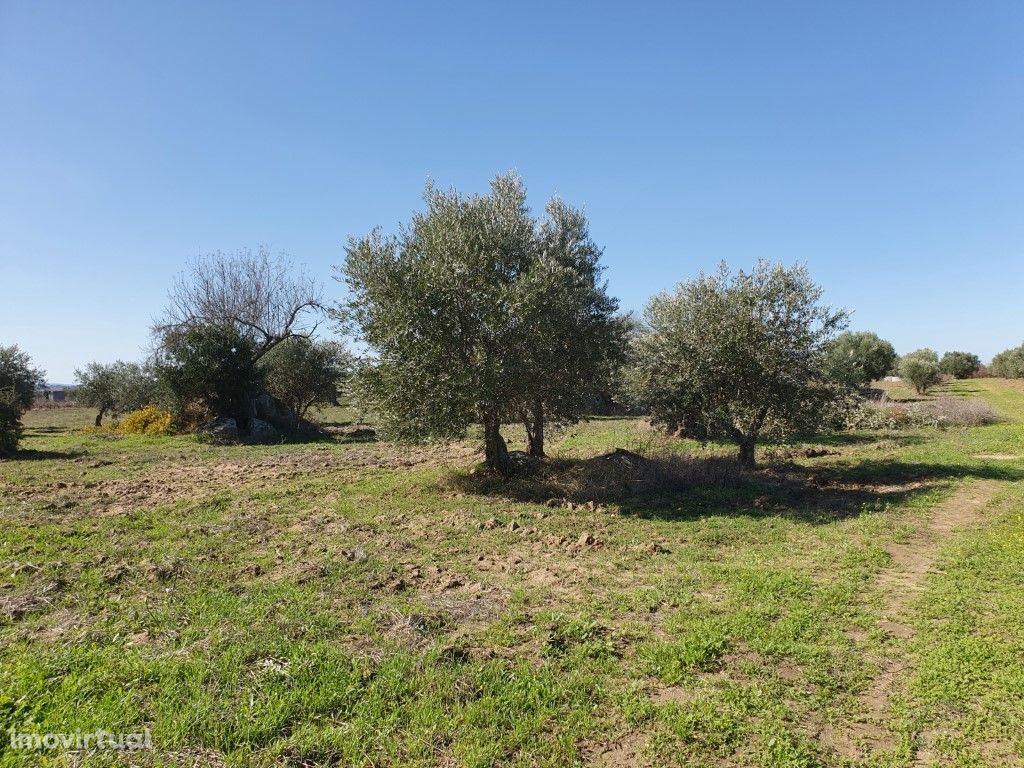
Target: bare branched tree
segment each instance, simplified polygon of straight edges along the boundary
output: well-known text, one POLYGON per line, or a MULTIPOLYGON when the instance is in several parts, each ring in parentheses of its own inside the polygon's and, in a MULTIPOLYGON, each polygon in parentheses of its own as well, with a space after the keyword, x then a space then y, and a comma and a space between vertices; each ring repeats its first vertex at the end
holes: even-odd
POLYGON ((210 326, 231 329, 253 343, 257 360, 287 338, 310 338, 315 332, 324 312, 322 285, 314 278, 296 267, 285 255, 272 256, 266 247, 261 246, 256 252, 244 250, 231 254, 220 252, 198 257, 176 280, 170 292, 165 316, 154 324, 153 330, 158 337, 199 326, 210 326))

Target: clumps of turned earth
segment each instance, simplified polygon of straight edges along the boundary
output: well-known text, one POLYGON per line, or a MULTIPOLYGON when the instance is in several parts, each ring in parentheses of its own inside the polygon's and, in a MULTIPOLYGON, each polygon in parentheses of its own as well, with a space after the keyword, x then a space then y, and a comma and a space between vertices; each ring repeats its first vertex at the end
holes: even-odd
POLYGON ((184 499, 196 501, 222 491, 249 486, 259 487, 290 480, 302 480, 326 476, 352 478, 369 471, 451 466, 462 467, 471 465, 478 457, 474 446, 454 444, 441 450, 436 447, 368 443, 341 448, 326 447, 310 450, 298 450, 242 459, 199 462, 187 457, 166 459, 138 473, 107 479, 92 479, 88 470, 110 465, 111 461, 90 461, 83 457, 72 461, 83 468, 70 478, 47 484, 33 484, 27 487, 6 484, 0 489, 8 499, 43 505, 47 511, 68 515, 120 514, 138 508, 152 508, 184 499))

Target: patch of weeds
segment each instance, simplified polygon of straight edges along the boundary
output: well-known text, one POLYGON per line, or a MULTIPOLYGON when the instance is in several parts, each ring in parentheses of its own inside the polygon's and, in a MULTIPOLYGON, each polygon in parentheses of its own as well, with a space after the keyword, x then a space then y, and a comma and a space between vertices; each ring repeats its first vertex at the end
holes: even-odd
POLYGON ((728 637, 725 629, 717 620, 706 620, 698 622, 678 638, 652 642, 640 651, 639 655, 644 668, 647 673, 667 683, 676 684, 690 679, 695 672, 712 670, 716 668, 720 659, 729 647, 728 637))
POLYGON ((587 617, 581 616, 570 617, 558 615, 553 618, 544 647, 545 655, 551 657, 568 657, 574 659, 605 659, 613 657, 616 653, 615 643, 607 628, 587 617))

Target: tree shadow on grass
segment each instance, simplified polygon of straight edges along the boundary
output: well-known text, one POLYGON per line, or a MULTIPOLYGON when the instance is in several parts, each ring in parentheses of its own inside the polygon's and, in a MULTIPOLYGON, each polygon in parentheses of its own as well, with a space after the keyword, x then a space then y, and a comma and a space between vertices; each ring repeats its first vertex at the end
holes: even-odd
POLYGON ((901 504, 966 477, 1009 481, 1024 480, 1024 471, 1005 466, 869 461, 854 465, 810 466, 782 463, 751 471, 742 470, 734 459, 721 457, 644 456, 619 449, 611 453, 588 459, 558 459, 530 463, 508 480, 484 473, 452 473, 448 481, 462 492, 558 507, 591 509, 605 505, 615 506, 621 513, 649 519, 685 521, 711 516, 784 516, 815 524, 824 524, 901 504))
POLYGON ((82 427, 70 427, 54 425, 38 426, 26 427, 24 430, 24 437, 52 435, 67 435, 72 434, 82 427))
POLYGON ((23 461, 73 459, 86 455, 87 451, 83 450, 53 451, 48 450, 20 449, 16 453, 0 457, 0 461, 23 461))

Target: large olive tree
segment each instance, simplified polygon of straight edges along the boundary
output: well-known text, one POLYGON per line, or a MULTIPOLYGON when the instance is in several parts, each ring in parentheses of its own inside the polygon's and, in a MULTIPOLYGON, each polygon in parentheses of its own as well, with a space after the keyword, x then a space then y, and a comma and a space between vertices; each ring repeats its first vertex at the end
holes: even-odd
POLYGON ((551 203, 548 220, 540 226, 530 214, 522 181, 512 174, 495 177, 488 194, 465 196, 428 185, 425 195, 426 210, 415 214, 396 236, 386 237, 378 231, 349 243, 341 277, 350 288, 343 314, 357 325, 375 360, 360 381, 391 434, 401 439, 459 438, 471 422, 482 425, 487 464, 491 469, 507 475, 511 467, 501 424, 520 419, 530 424, 533 453, 543 453, 543 424, 549 414, 562 420, 578 412, 582 396, 613 354, 604 347, 613 339, 612 314, 616 306, 599 282, 599 250, 590 241, 584 216, 562 203, 551 203))
POLYGON ((939 364, 941 372, 959 379, 971 378, 981 369, 981 359, 975 354, 962 351, 948 351, 942 357, 939 364))
POLYGON ((741 465, 755 466, 755 446, 760 437, 778 438, 792 431, 812 430, 821 425, 830 405, 842 396, 842 389, 830 383, 823 370, 824 351, 834 336, 847 323, 847 313, 821 304, 822 290, 812 281, 805 266, 787 268, 762 261, 750 272, 731 273, 723 263, 718 272, 681 283, 673 292, 652 297, 644 314, 644 328, 635 341, 631 379, 638 400, 648 408, 655 422, 695 439, 729 439, 738 445, 741 465))
POLYGON ((1007 349, 994 356, 991 363, 990 370, 993 376, 1005 378, 1024 378, 1024 343, 1018 347, 1007 349))

